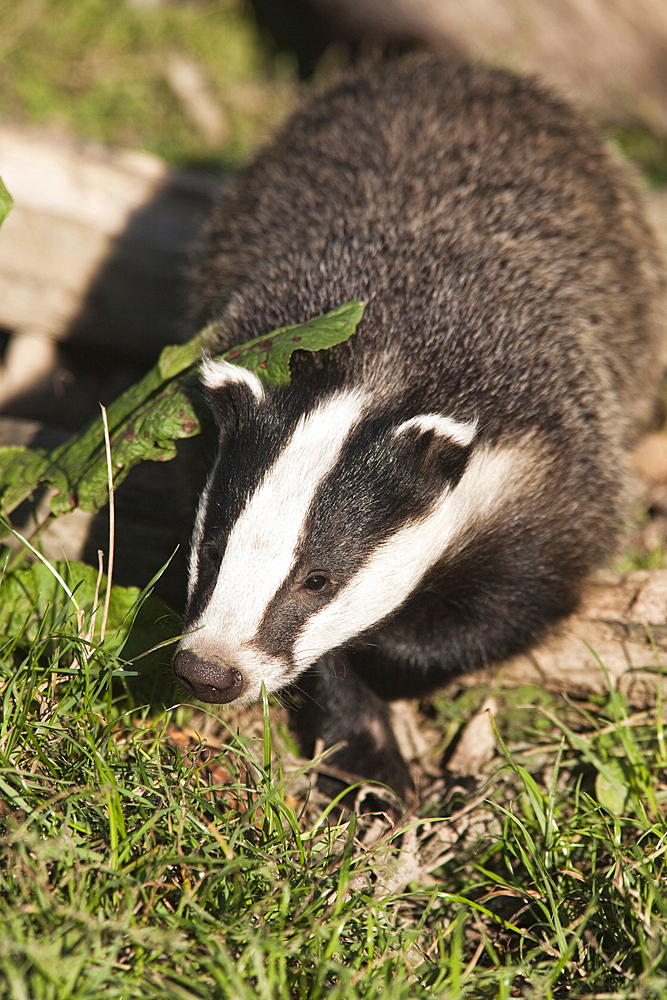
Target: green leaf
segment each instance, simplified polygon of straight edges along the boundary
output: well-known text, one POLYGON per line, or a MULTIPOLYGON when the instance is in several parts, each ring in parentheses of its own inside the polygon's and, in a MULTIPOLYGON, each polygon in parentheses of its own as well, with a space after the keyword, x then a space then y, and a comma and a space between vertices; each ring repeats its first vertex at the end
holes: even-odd
POLYGON ((3 509, 11 510, 37 486, 48 463, 48 453, 43 450, 19 446, 0 447, 0 480, 3 509), (26 491, 26 484, 30 484, 30 488, 26 491), (14 496, 19 497, 14 503, 14 496))
POLYGON ((13 201, 0 177, 0 226, 13 206, 13 201))
MULTIPOLYGON (((218 327, 213 323, 187 344, 165 347, 156 366, 112 404, 107 411, 115 486, 119 485, 134 466, 145 460, 168 461, 176 455, 176 441, 199 434, 201 407, 197 405, 198 395, 197 369, 200 357, 215 340, 218 327)), ((0 449, 0 500, 3 514, 11 512, 41 485, 55 490, 51 505, 52 513, 57 516, 76 508, 96 513, 108 500, 106 459, 102 417, 50 453, 18 448, 0 449)), ((249 367, 267 384, 284 385, 289 383, 289 361, 295 350, 317 351, 341 343, 352 335, 363 313, 364 303, 352 302, 298 326, 288 326, 235 348, 222 355, 226 360, 249 367)))
POLYGON ((289 361, 294 350, 315 351, 328 348, 346 340, 351 336, 363 316, 364 302, 353 301, 331 311, 323 316, 312 319, 303 324, 283 327, 263 337, 258 338, 228 352, 224 356, 226 360, 250 369, 266 384, 279 385, 288 385, 290 381, 289 361))
MULTIPOLYGON (((39 638, 62 628, 62 610, 68 600, 60 583, 47 564, 36 562, 9 574, 2 581, 2 601, 0 605, 0 641, 20 637, 17 645, 28 648, 39 638)), ((139 588, 113 586, 106 632, 114 648, 119 652, 135 623, 144 631, 159 618, 165 615, 165 606, 156 598, 150 597, 142 602, 139 588)), ((76 605, 84 611, 86 628, 94 609, 101 606, 106 586, 106 578, 102 578, 99 593, 96 593, 98 572, 95 568, 77 562, 52 562, 52 567, 63 579, 73 593, 76 605)), ((72 620, 76 622, 76 607, 70 600, 72 620)), ((99 630, 101 611, 96 618, 99 630)), ((100 641, 97 633, 92 641, 100 641)))
POLYGON ((595 789, 596 797, 600 804, 614 816, 621 816, 623 812, 629 793, 627 782, 621 762, 613 758, 606 763, 604 771, 598 771, 595 781, 595 789))

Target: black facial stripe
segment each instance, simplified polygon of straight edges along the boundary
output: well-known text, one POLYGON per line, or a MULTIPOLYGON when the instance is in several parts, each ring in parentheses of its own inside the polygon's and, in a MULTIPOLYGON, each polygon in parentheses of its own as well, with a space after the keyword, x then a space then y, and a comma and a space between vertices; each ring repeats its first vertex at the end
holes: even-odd
POLYGON ((427 465, 430 455, 419 456, 419 446, 432 443, 432 435, 406 433, 395 438, 392 433, 396 421, 385 418, 364 421, 347 443, 336 465, 320 485, 303 526, 294 566, 268 606, 254 640, 256 646, 273 656, 290 655, 295 639, 308 617, 330 600, 336 600, 336 592, 324 596, 321 603, 302 599, 295 592, 295 584, 313 570, 325 571, 342 586, 359 570, 375 549, 408 522, 426 513, 448 485, 456 486, 472 451, 446 439, 436 440, 437 469, 420 469, 418 459, 423 456, 427 465))
POLYGON ((335 468, 323 482, 314 499, 304 533, 310 551, 302 554, 318 563, 327 568, 327 554, 340 547, 340 540, 344 538, 350 565, 333 566, 333 571, 346 573, 361 566, 370 552, 409 521, 426 513, 447 486, 457 485, 471 451, 445 439, 435 439, 431 433, 406 432, 395 437, 392 432, 397 422, 387 416, 363 422, 346 445, 335 468), (423 449, 435 441, 437 455, 432 459, 423 449))
POLYGON ((314 603, 311 607, 307 601, 301 600, 294 591, 294 574, 290 574, 283 583, 267 607, 253 642, 256 647, 272 656, 285 657, 290 661, 295 638, 307 619, 318 605, 314 603))

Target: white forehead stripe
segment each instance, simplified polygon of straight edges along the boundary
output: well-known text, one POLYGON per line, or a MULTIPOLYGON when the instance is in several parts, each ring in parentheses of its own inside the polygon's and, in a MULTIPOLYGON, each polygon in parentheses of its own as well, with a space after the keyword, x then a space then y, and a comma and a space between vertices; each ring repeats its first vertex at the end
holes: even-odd
POLYGON ((209 602, 186 645, 194 648, 215 647, 221 656, 228 649, 231 663, 235 662, 239 648, 243 647, 243 670, 248 700, 258 696, 262 679, 270 691, 282 685, 284 677, 267 676, 265 669, 266 657, 254 653, 251 645, 268 605, 292 567, 303 526, 318 488, 337 461, 342 448, 363 412, 367 395, 355 390, 334 394, 299 421, 287 443, 248 500, 230 534, 214 590, 209 602), (250 663, 257 661, 256 669, 250 663))
POLYGON ((394 430, 394 435, 397 436, 412 429, 416 429, 422 432, 433 431, 439 436, 451 438, 458 445, 466 447, 472 443, 477 429, 477 421, 463 422, 435 413, 424 413, 408 419, 397 426, 394 430))
POLYGON ((242 384, 248 387, 259 402, 264 398, 265 390, 259 378, 248 369, 242 366, 233 364, 222 359, 207 359, 202 362, 200 373, 201 380, 204 386, 211 390, 218 389, 230 384, 242 384))
POLYGON ((483 448, 474 454, 458 486, 444 492, 427 515, 402 527, 374 551, 369 559, 336 597, 306 622, 295 644, 294 661, 299 670, 304 670, 326 652, 337 647, 375 625, 401 606, 415 589, 430 567, 437 563, 448 550, 454 551, 464 529, 472 523, 482 521, 497 509, 532 475, 525 448, 483 448))

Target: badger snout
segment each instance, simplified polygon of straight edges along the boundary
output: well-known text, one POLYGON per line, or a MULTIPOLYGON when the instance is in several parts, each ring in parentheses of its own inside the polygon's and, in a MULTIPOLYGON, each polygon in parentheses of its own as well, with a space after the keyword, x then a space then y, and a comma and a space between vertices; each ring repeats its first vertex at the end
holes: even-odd
POLYGON ((220 704, 234 701, 242 694, 244 687, 243 677, 238 669, 226 666, 212 659, 206 659, 187 649, 181 649, 175 655, 173 661, 173 670, 179 681, 197 698, 204 702, 220 704))

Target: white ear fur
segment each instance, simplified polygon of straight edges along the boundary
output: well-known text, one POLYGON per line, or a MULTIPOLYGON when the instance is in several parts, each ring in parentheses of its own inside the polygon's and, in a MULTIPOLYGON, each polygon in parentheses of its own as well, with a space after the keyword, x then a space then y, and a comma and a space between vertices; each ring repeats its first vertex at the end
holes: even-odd
POLYGON ((230 384, 242 384, 247 386, 260 403, 263 399, 266 392, 259 378, 249 370, 239 365, 233 364, 222 359, 206 359, 202 362, 200 374, 203 385, 210 390, 218 389, 230 384))
POLYGON ((470 445, 475 435, 477 428, 477 421, 463 422, 435 413, 425 413, 410 418, 395 427, 393 434, 397 436, 412 429, 416 429, 422 432, 434 432, 440 436, 449 438, 456 444, 464 447, 470 445))

